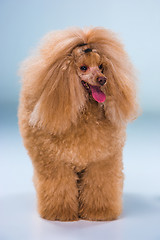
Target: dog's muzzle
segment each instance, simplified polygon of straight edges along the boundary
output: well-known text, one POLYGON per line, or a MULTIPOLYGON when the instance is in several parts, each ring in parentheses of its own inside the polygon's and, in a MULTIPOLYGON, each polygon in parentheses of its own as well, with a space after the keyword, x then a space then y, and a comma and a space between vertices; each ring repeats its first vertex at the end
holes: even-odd
POLYGON ((99 77, 98 76, 97 81, 102 87, 106 82, 106 78, 104 77, 99 77))

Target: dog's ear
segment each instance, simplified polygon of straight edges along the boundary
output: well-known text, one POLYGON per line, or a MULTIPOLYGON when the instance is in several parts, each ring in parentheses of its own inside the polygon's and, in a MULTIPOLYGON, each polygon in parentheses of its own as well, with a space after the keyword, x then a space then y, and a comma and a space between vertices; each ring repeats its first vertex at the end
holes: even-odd
POLYGON ((135 71, 120 43, 115 42, 110 52, 107 52, 103 59, 104 59, 104 68, 103 73, 107 78, 107 82, 105 88, 106 100, 104 104, 104 108, 106 117, 115 125, 121 125, 125 124, 130 121, 134 120, 139 114, 139 107, 137 101, 137 89, 136 85, 137 80, 135 76, 135 71))
POLYGON ((65 132, 72 124, 76 124, 77 119, 78 115, 86 100, 84 94, 84 92, 79 79, 77 75, 75 66, 74 61, 71 56, 69 56, 62 60, 62 59, 57 60, 46 72, 45 81, 46 83, 40 96, 31 114, 30 119, 30 125, 34 126, 38 126, 40 128, 46 128, 50 132, 56 134, 60 134, 65 132))
POLYGON ((20 108, 25 107, 26 116, 30 126, 35 127, 44 128, 50 132, 56 134, 65 132, 68 128, 77 122, 77 117, 86 101, 81 83, 76 73, 76 68, 72 54, 73 49, 86 41, 84 32, 78 28, 71 28, 66 30, 51 32, 44 37, 34 54, 22 63, 20 70, 20 74, 23 81, 21 98, 23 98, 23 106, 20 108))
POLYGON ((105 103, 104 104, 105 114, 108 119, 114 124, 118 126, 118 125, 122 125, 128 123, 126 122, 134 120, 137 117, 138 113, 138 106, 136 96, 137 91, 136 86, 136 79, 134 75, 134 71, 128 59, 125 55, 123 57, 122 54, 122 50, 121 53, 121 59, 117 59, 115 62, 114 59, 110 59, 106 58, 106 68, 104 68, 104 73, 107 77, 107 83, 105 87, 106 99, 105 103))
POLYGON ((94 28, 90 30, 88 36, 88 41, 91 42, 91 47, 97 50, 101 56, 103 56, 104 75, 107 77, 107 82, 105 86, 106 99, 104 105, 105 112, 106 116, 113 124, 118 125, 126 124, 127 122, 132 120, 136 118, 139 113, 139 108, 137 103, 136 94, 137 96, 136 81, 137 81, 134 72, 135 72, 125 51, 123 46, 117 37, 112 31, 101 28, 94 28))

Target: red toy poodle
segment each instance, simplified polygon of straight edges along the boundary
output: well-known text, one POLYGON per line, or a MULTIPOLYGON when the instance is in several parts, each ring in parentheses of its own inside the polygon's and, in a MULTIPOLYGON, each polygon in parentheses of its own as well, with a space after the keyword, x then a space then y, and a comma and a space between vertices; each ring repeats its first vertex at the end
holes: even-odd
POLYGON ((138 107, 136 99, 136 92, 134 71, 126 53, 122 45, 112 32, 103 28, 96 27, 83 29, 73 28, 61 31, 50 32, 43 40, 35 54, 24 62, 21 69, 22 81, 22 88, 19 109, 19 125, 24 144, 32 161, 34 169, 34 182, 37 194, 38 202, 38 210, 42 218, 51 220, 70 221, 74 221, 79 219, 94 220, 111 220, 115 219, 120 215, 122 208, 123 174, 122 153, 126 135, 126 128, 127 122, 136 118, 138 107))

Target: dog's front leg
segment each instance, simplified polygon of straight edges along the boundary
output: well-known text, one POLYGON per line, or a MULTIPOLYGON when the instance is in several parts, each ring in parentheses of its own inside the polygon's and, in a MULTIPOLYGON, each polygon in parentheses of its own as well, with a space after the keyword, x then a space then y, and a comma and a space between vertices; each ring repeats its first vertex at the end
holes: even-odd
POLYGON ((79 214, 82 219, 93 220, 114 220, 120 215, 122 207, 122 196, 123 180, 122 165, 121 158, 119 161, 115 156, 111 159, 102 161, 101 162, 91 163, 83 174, 81 181, 80 190, 79 202, 80 205, 79 214))
MULTIPOLYGON (((53 172, 52 176, 49 177, 41 174, 38 174, 35 170, 34 181, 37 193, 38 201, 38 210, 41 217, 49 220, 72 221, 78 220, 78 191, 76 183, 77 183, 77 174, 68 166, 64 164, 58 164, 60 165, 55 165, 55 168, 53 172)), ((53 165, 52 168, 53 170, 53 165)))

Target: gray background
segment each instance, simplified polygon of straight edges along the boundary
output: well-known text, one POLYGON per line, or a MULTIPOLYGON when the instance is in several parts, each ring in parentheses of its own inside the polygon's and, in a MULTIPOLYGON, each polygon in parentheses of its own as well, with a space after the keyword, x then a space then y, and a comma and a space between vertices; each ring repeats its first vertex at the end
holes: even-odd
POLYGON ((0 212, 0 240, 29 239, 39 240, 44 239, 111 239, 124 240, 141 239, 160 239, 160 232, 159 228, 160 216, 160 149, 160 66, 159 62, 160 50, 160 0, 136 0, 132 1, 128 0, 83 0, 79 1, 73 0, 44 0, 30 0, 26 1, 22 0, 0 0, 0 7, 0 119, 0 212), (127 142, 124 151, 124 170, 125 174, 124 195, 124 210, 119 220, 112 222, 92 222, 82 221, 75 223, 60 223, 50 222, 40 219, 36 211, 36 206, 35 193, 32 182, 32 166, 23 144, 18 130, 17 117, 17 110, 20 87, 20 80, 17 74, 20 62, 30 54, 39 41, 47 32, 58 29, 63 29, 70 26, 102 26, 110 29, 116 32, 122 40, 129 55, 137 70, 137 74, 139 79, 139 100, 143 113, 137 120, 128 126, 127 131, 127 142))

